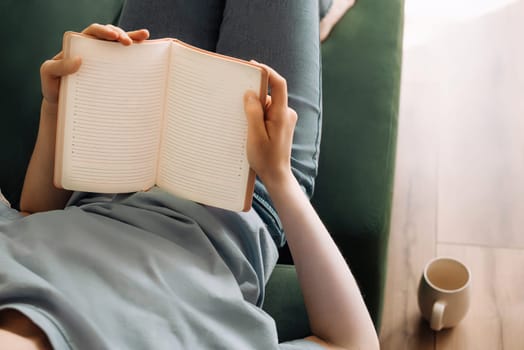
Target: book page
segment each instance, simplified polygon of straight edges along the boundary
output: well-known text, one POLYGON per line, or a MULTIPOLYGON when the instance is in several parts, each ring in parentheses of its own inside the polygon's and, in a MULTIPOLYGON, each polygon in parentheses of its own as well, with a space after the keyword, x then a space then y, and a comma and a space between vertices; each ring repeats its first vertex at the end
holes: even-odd
POLYGON ((69 56, 82 56, 82 64, 78 72, 62 81, 65 91, 61 91, 61 98, 67 93, 67 103, 63 106, 64 122, 63 133, 62 186, 69 189, 99 192, 129 192, 147 189, 153 185, 157 165, 161 119, 163 107, 170 41, 136 44, 126 47, 119 43, 98 40, 73 35, 70 39, 69 56))
POLYGON ((246 154, 247 122, 244 111, 243 102, 244 93, 249 89, 259 92, 261 84, 261 72, 260 68, 207 54, 175 42, 171 56, 171 71, 169 75, 166 116, 160 155, 158 184, 181 196, 201 203, 237 211, 245 210, 246 194, 251 173, 246 154))

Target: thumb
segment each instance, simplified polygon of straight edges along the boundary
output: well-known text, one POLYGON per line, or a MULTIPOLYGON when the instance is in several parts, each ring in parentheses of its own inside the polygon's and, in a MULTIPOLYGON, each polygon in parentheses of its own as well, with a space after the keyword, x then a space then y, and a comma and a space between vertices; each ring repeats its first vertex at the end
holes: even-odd
POLYGON ((56 103, 58 100, 60 81, 60 77, 76 72, 79 68, 81 64, 81 60, 78 56, 74 58, 61 59, 59 58, 48 60, 43 63, 40 70, 41 76, 41 86, 44 99, 51 103, 56 103))
POLYGON ((251 91, 247 91, 244 97, 244 108, 248 123, 248 138, 252 139, 265 140, 268 138, 265 126, 264 119, 264 111, 262 105, 255 92, 251 91))
POLYGON ((62 65, 58 65, 56 66, 56 70, 57 76, 62 76, 71 74, 77 72, 80 67, 82 62, 81 57, 77 56, 76 57, 66 58, 62 60, 62 65))
POLYGON ((48 60, 42 64, 41 68, 41 72, 42 78, 47 79, 55 79, 76 72, 79 68, 81 64, 81 57, 73 57, 75 58, 54 59, 48 60))

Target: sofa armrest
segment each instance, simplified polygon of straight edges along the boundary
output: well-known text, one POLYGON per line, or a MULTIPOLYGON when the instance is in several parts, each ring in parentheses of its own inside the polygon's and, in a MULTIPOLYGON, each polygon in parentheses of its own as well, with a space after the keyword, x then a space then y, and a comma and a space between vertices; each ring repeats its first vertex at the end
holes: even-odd
MULTIPOLYGON (((323 70, 323 125, 319 169, 314 196, 312 202, 348 262, 360 288, 375 325, 379 330, 384 294, 396 144, 401 66, 404 0, 360 0, 342 19, 322 46, 323 70)), ((267 311, 276 319, 278 332, 285 339, 292 335, 303 336, 309 329, 303 318, 306 314, 302 307, 293 304, 301 300, 295 275, 290 271, 283 272, 278 267, 270 281, 266 301, 267 311), (291 291, 295 297, 290 297, 291 291)))

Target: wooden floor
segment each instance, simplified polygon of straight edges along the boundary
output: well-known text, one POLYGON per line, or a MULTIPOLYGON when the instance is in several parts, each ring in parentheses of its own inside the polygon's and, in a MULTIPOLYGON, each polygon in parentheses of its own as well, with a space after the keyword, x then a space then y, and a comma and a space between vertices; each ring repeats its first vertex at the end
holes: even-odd
POLYGON ((410 18, 410 12, 406 12, 405 41, 393 214, 389 251, 386 297, 380 338, 383 350, 469 349, 476 350, 524 350, 524 0, 499 1, 499 6, 470 17, 444 19, 439 25, 428 23, 426 18, 410 18), (433 333, 419 315, 416 293, 423 266, 433 257, 443 255, 455 257, 466 263, 472 271, 472 299, 469 313, 460 325, 450 330, 433 333))

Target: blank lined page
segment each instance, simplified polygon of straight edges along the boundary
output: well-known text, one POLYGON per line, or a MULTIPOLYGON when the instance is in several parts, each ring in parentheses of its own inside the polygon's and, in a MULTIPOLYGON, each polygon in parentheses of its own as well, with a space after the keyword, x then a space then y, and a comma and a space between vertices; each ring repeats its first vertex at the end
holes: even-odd
POLYGON ((118 43, 71 37, 71 56, 80 55, 83 63, 77 73, 68 77, 67 87, 70 97, 66 106, 67 120, 64 131, 65 136, 64 149, 64 187, 68 186, 72 189, 101 192, 130 192, 148 188, 154 184, 158 150, 167 68, 169 42, 157 42, 153 44, 136 44, 126 47, 118 43))
POLYGON ((243 106, 243 97, 246 90, 259 91, 261 82, 260 70, 251 66, 229 61, 199 52, 174 42, 171 58, 171 72, 169 76, 166 117, 160 155, 160 163, 158 183, 183 197, 188 197, 198 202, 219 207, 240 211, 244 206, 249 169, 246 152, 247 123, 243 106))

